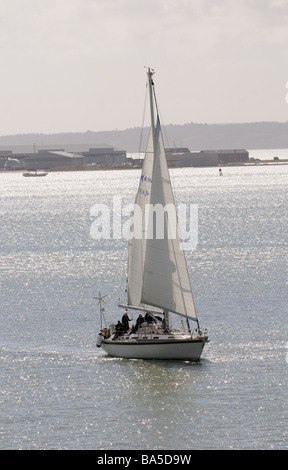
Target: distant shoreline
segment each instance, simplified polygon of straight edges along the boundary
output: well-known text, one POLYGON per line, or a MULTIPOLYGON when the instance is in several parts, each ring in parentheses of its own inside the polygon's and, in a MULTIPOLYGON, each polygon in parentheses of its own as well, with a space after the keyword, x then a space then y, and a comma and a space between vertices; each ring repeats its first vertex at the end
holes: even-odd
MULTIPOLYGON (((74 167, 57 167, 49 169, 39 169, 36 171, 44 171, 49 173, 66 172, 100 171, 127 170, 141 170, 141 166, 107 166, 99 167, 76 166, 74 167)), ((242 163, 220 165, 220 164, 213 166, 200 166, 178 167, 169 167, 169 169, 194 168, 214 168, 237 167, 248 167, 271 166, 288 165, 288 159, 276 161, 270 160, 260 162, 242 163)), ((0 173, 21 173, 35 170, 10 170, 0 169, 0 173)))

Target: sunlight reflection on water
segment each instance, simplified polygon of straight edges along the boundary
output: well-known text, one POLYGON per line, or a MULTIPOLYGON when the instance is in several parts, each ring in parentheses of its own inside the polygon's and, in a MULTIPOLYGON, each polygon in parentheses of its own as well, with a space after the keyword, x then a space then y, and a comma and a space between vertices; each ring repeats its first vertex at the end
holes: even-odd
POLYGON ((288 166, 224 168, 222 178, 218 177, 217 168, 195 169, 173 169, 171 173, 177 202, 199 204, 199 243, 196 251, 187 251, 187 262, 201 326, 208 328, 211 341, 205 348, 201 363, 162 361, 131 361, 109 358, 94 346, 99 325, 97 305, 92 297, 100 291, 108 294, 105 314, 108 324, 118 318, 117 301, 125 299, 127 263, 127 245, 125 240, 93 240, 90 236, 90 209, 98 200, 110 204, 114 195, 121 193, 125 203, 133 201, 139 175, 139 170, 49 174, 43 182, 23 178, 21 174, 0 174, 1 190, 1 342, 0 449, 47 449, 166 449, 251 448, 266 449, 287 447, 287 323, 287 186, 288 166))

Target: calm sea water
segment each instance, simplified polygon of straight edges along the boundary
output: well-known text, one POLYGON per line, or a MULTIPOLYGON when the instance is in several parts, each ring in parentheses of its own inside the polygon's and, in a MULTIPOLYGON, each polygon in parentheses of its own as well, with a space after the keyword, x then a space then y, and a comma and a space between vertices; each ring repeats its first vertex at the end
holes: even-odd
POLYGON ((94 346, 99 325, 98 308, 93 296, 107 293, 106 316, 108 323, 118 318, 117 303, 120 296, 123 301, 126 279, 127 245, 125 240, 94 240, 90 235, 92 206, 99 202, 110 205, 114 196, 122 195, 123 204, 134 201, 140 170, 54 173, 44 178, 25 178, 20 174, 0 174, 1 254, 0 407, 0 449, 93 449, 116 450, 143 449, 147 450, 236 449, 288 449, 288 386, 287 264, 288 243, 287 208, 288 165, 224 168, 222 177, 218 176, 218 168, 171 170, 177 203, 199 204, 199 242, 196 250, 186 252, 201 327, 208 327, 211 342, 205 347, 201 363, 127 360, 109 358, 94 346))

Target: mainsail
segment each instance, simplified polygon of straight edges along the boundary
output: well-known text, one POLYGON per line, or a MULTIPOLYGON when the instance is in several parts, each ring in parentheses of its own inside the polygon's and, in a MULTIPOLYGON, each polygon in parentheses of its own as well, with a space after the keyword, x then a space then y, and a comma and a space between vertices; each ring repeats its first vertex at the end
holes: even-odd
POLYGON ((148 72, 151 113, 151 128, 146 153, 144 159, 139 186, 134 205, 134 223, 131 227, 128 255, 128 305, 139 306, 144 304, 179 314, 197 321, 195 309, 187 267, 184 253, 182 249, 173 195, 164 147, 157 104, 154 92, 154 85, 152 79, 152 72, 149 68, 148 72), (155 102, 156 114, 156 126, 154 119, 154 106, 155 102))

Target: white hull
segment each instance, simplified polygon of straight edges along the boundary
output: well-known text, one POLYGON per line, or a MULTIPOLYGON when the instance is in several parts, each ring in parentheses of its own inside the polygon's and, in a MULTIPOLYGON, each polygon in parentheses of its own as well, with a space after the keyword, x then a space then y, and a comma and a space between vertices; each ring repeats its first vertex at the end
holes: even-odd
POLYGON ((110 356, 115 357, 131 359, 148 359, 171 360, 182 360, 199 361, 205 343, 208 339, 203 338, 201 339, 173 340, 147 341, 144 340, 140 341, 114 341, 110 339, 103 340, 101 344, 102 349, 110 356))
POLYGON ((23 176, 26 177, 43 177, 47 175, 48 173, 46 172, 44 173, 23 173, 23 176))

